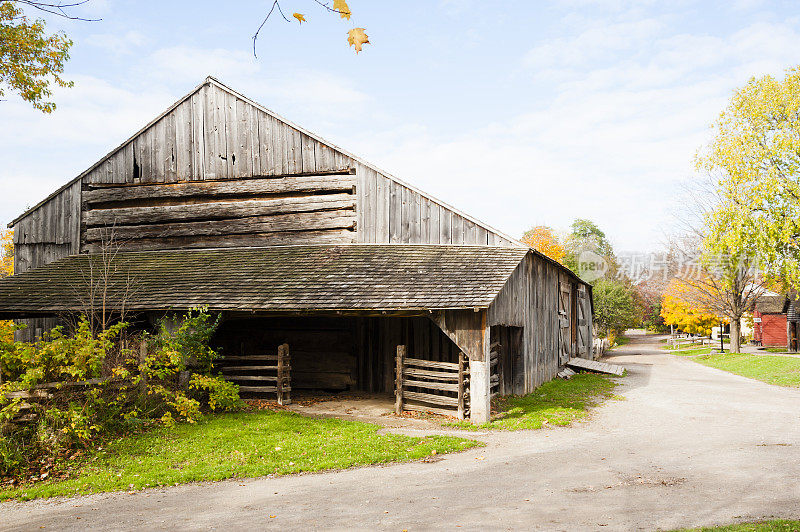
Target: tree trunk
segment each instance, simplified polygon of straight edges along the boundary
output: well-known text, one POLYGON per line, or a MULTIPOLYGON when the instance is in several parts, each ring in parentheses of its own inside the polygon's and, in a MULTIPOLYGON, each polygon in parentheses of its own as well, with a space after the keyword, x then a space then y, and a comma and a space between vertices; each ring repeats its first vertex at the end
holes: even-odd
POLYGON ((741 328, 740 326, 741 318, 731 319, 730 326, 730 353, 740 353, 740 332, 741 328))

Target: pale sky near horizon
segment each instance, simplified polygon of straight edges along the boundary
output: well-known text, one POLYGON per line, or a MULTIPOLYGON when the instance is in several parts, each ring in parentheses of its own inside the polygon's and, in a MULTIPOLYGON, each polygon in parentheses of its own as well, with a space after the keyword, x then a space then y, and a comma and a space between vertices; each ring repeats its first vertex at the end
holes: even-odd
POLYGON ((341 21, 309 0, 282 0, 285 12, 302 11, 309 22, 301 26, 273 17, 262 31, 254 59, 251 38, 271 1, 243 2, 90 0, 79 12, 97 22, 68 21, 47 17, 51 28, 63 28, 75 42, 66 74, 76 87, 56 90, 57 112, 45 116, 12 94, 0 103, 0 219, 4 224, 94 163, 210 74, 281 115, 516 238, 529 226, 543 223, 565 231, 575 217, 593 219, 608 235, 619 252, 660 248, 680 201, 682 184, 693 178, 692 158, 732 91, 753 76, 781 75, 784 69, 800 62, 800 10, 794 2, 743 0, 721 2, 596 0, 513 1, 442 0, 390 2, 351 0, 352 21, 341 21), (358 57, 346 44, 346 31, 354 25, 366 27, 371 42, 358 57))

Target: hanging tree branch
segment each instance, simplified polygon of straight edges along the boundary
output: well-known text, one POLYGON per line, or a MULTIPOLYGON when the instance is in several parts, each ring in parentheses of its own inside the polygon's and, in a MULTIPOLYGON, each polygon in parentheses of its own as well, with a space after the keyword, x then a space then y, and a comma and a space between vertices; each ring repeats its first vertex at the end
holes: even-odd
POLYGON ((99 21, 103 19, 91 19, 78 16, 69 13, 65 10, 87 4, 90 0, 82 0, 74 2, 45 2, 33 0, 5 0, 7 1, 19 4, 27 5, 39 10, 45 12, 64 18, 71 20, 88 21, 99 21))
MULTIPOLYGON (((272 17, 276 10, 286 22, 291 22, 284 12, 282 8, 279 0, 274 0, 271 5, 269 10, 253 36, 253 54, 257 59, 257 40, 262 30, 270 18, 272 17)), ((328 2, 320 0, 314 0, 312 1, 330 13, 338 14, 341 18, 349 20, 351 17, 351 12, 347 4, 346 0, 333 0, 333 6, 328 2)), ((368 37, 364 28, 352 27, 347 34, 347 40, 349 45, 355 48, 356 53, 361 52, 363 44, 369 43, 368 37)), ((296 12, 291 15, 300 23, 306 22, 305 15, 296 12)))

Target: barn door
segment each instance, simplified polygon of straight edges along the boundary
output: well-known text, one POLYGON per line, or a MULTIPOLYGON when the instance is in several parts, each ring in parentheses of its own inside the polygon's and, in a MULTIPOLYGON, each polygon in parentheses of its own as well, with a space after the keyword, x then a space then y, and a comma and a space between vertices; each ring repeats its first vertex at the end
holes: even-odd
POLYGON ((586 317, 588 305, 588 300, 586 287, 583 285, 579 285, 577 292, 577 356, 581 356, 589 358, 587 354, 588 352, 588 342, 589 344, 587 321, 586 317))
POLYGON ((571 342, 572 338, 570 329, 572 304, 571 306, 571 292, 569 283, 565 283, 559 282, 559 291, 558 312, 559 328, 560 364, 565 364, 571 356, 571 342))

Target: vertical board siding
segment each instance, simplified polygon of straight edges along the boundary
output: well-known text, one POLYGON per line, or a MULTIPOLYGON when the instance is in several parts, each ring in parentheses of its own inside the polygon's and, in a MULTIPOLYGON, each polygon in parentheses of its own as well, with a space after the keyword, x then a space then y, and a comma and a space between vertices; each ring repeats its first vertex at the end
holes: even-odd
MULTIPOLYGON (((561 348, 559 341, 558 300, 559 282, 566 281, 572 284, 573 280, 561 267, 553 264, 530 252, 512 274, 489 308, 488 319, 488 326, 497 325, 523 327, 524 393, 529 393, 542 384, 554 378, 559 369, 561 348)), ((592 318, 590 309, 585 313, 587 338, 591 338, 592 318)))
MULTIPOLYGON (((14 241, 16 245, 50 244, 67 245, 68 249, 67 254, 78 251, 70 247, 77 241, 80 229, 81 183, 77 182, 66 188, 16 223, 14 227, 14 241)), ((41 265, 35 260, 36 265, 41 265)))
POLYGON ((351 159, 281 121, 233 94, 212 85, 205 85, 125 145, 110 155, 105 162, 83 177, 85 183, 163 183, 194 180, 236 178, 322 172, 345 169, 353 165, 351 159))

